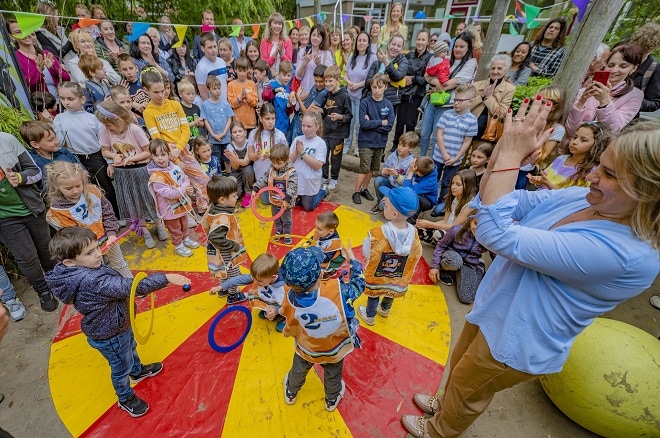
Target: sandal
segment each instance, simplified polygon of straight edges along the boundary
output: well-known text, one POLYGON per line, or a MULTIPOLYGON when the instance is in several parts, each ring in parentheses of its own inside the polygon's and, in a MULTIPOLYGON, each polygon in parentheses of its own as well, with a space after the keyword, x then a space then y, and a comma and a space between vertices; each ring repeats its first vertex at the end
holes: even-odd
POLYGON ((424 394, 418 393, 413 396, 413 400, 416 406, 427 414, 432 415, 440 411, 439 399, 435 396, 431 396, 424 394))
POLYGON ((401 423, 410 434, 411 435, 416 438, 430 438, 427 428, 427 421, 423 416, 409 415, 405 415, 401 417, 401 423))

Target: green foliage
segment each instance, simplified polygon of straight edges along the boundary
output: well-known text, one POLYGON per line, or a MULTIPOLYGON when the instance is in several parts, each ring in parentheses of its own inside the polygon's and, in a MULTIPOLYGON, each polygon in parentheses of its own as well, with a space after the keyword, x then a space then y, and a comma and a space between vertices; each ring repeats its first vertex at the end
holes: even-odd
POLYGON ((26 146, 19 133, 19 126, 25 121, 33 120, 31 114, 24 110, 20 111, 12 108, 0 105, 0 132, 5 132, 13 135, 25 146, 26 146))
POLYGON ((514 95, 511 106, 512 110, 516 111, 520 106, 523 100, 527 97, 531 97, 536 96, 540 89, 550 85, 552 82, 552 78, 538 76, 534 76, 529 78, 527 85, 523 86, 517 86, 514 95))
POLYGON ((605 41, 612 45, 620 41, 628 39, 637 28, 650 21, 658 22, 660 19, 660 2, 656 1, 640 0, 632 0, 630 8, 625 18, 619 22, 615 21, 610 30, 606 35, 605 41))

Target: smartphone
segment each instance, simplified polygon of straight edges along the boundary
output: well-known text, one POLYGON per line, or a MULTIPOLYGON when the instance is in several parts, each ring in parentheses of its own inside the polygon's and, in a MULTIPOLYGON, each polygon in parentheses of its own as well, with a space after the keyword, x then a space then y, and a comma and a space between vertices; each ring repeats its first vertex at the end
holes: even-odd
POLYGON ((607 85, 610 76, 610 72, 601 70, 600 71, 596 71, 593 76, 593 81, 598 82, 604 85, 607 85))
POLYGON ((310 44, 308 45, 307 45, 305 49, 305 53, 307 54, 311 53, 312 49, 312 45, 310 44))

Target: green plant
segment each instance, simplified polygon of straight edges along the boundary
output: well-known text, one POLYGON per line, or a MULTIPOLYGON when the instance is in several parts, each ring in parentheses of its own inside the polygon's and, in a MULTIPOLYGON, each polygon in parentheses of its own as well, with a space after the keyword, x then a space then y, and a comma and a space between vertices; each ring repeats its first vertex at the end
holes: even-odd
POLYGON ((530 77, 528 81, 527 85, 521 86, 517 86, 514 95, 511 106, 512 110, 515 111, 519 108, 523 100, 527 97, 536 96, 536 95, 540 89, 550 85, 553 79, 551 78, 543 77, 537 76, 539 77, 530 77))
POLYGON ((19 126, 25 121, 33 120, 32 114, 25 110, 20 110, 0 105, 0 132, 5 132, 14 135, 24 146, 28 147, 23 141, 19 133, 19 126))

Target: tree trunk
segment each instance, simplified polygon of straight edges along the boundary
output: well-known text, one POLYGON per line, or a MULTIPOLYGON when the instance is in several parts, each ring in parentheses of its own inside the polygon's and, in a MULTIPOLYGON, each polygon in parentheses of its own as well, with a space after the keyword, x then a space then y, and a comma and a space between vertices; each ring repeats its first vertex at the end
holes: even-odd
POLYGON ((489 24, 484 44, 482 49, 483 51, 479 65, 476 80, 483 80, 487 78, 489 72, 487 67, 490 60, 495 54, 502 30, 504 20, 507 15, 510 0, 496 0, 491 18, 489 24))
POLYGON ((581 87, 582 79, 585 75, 599 45, 623 6, 627 0, 592 0, 581 22, 571 34, 562 63, 552 84, 561 87, 564 91, 564 102, 563 113, 565 117, 572 106, 578 91, 581 87))
POLYGON ((321 0, 314 0, 314 8, 315 14, 319 14, 321 11, 321 0))

